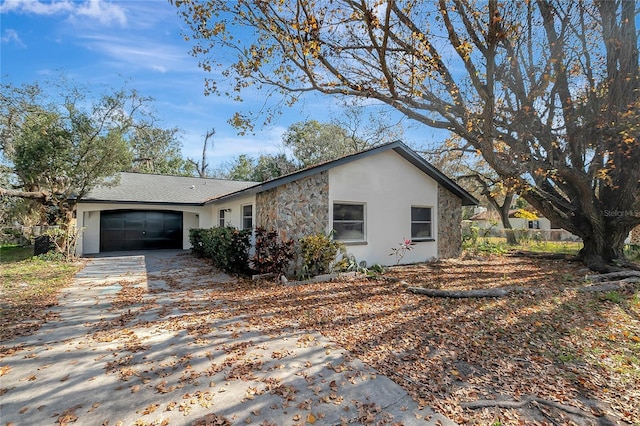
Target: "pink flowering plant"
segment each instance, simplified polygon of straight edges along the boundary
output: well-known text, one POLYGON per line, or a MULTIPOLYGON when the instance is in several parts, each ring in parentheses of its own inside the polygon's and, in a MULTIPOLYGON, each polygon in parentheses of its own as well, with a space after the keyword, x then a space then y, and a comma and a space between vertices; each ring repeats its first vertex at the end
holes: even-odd
POLYGON ((402 242, 399 243, 399 247, 394 247, 389 255, 391 256, 395 256, 396 260, 396 266, 400 263, 407 252, 411 250, 415 244, 414 242, 407 238, 403 238, 402 242))

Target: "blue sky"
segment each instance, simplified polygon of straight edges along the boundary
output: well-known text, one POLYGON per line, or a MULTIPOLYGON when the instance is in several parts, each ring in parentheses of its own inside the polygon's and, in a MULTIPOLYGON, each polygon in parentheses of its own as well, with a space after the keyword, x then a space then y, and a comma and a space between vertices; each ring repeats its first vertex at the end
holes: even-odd
MULTIPOLYGON (((125 84, 155 99, 154 105, 162 127, 177 127, 183 130, 183 156, 200 159, 204 135, 208 129, 215 128, 214 148, 209 150, 209 163, 216 168, 240 154, 255 155, 280 151, 281 135, 291 123, 313 118, 322 121, 329 121, 331 113, 340 114, 335 99, 311 94, 291 108, 286 109, 273 126, 266 128, 257 128, 255 135, 241 136, 226 122, 237 109, 259 109, 264 103, 264 94, 257 93, 255 99, 238 104, 229 99, 215 96, 204 96, 204 79, 208 74, 198 68, 197 60, 188 54, 190 46, 181 35, 186 26, 177 15, 177 9, 164 0, 0 0, 0 74, 3 80, 16 84, 44 81, 63 72, 76 82, 95 87, 98 94, 103 86, 121 88, 125 84)), ((436 137, 442 141, 442 135, 436 136, 433 130, 424 127, 405 133, 404 139, 408 144, 422 145, 421 140, 436 137)))

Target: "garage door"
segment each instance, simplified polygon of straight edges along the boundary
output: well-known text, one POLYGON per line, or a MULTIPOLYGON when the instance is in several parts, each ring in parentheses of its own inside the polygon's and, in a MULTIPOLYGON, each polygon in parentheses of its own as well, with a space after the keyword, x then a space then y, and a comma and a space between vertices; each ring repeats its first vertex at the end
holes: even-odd
POLYGON ((144 250, 155 249, 182 249, 182 212, 165 211, 116 210, 118 211, 101 211, 100 238, 100 251, 144 250))

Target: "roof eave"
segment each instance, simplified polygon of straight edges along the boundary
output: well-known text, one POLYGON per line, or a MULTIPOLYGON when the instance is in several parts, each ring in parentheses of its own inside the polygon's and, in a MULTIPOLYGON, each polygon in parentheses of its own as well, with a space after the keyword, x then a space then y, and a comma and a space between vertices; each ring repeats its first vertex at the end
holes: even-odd
POLYGON ((205 202, 195 202, 191 203, 183 202, 177 202, 155 201, 137 201, 127 200, 89 199, 81 199, 77 204, 111 204, 144 205, 158 205, 167 206, 171 205, 176 206, 203 206, 205 202))
POLYGON ((392 149, 416 167, 435 180, 444 187, 462 200, 462 205, 468 206, 480 204, 478 200, 416 153, 401 141, 395 141, 390 143, 376 147, 315 166, 308 168, 246 188, 221 196, 210 199, 204 203, 206 205, 244 195, 267 191, 277 187, 330 169, 350 162, 392 149))

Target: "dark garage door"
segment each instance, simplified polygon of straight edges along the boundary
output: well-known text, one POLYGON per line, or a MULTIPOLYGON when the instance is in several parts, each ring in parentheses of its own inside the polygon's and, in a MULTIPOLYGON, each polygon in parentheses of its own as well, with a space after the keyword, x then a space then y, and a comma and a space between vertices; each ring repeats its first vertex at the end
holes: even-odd
POLYGON ((166 211, 119 210, 115 211, 101 211, 100 230, 100 251, 142 250, 155 249, 182 249, 182 212, 166 211))

